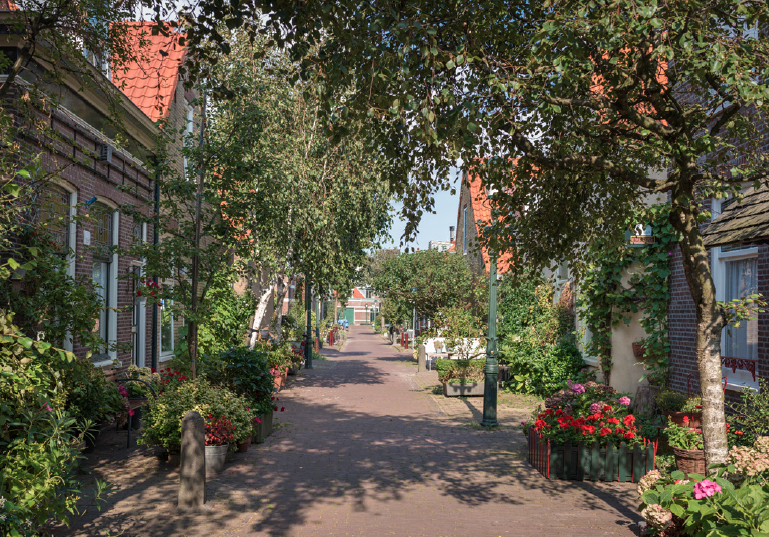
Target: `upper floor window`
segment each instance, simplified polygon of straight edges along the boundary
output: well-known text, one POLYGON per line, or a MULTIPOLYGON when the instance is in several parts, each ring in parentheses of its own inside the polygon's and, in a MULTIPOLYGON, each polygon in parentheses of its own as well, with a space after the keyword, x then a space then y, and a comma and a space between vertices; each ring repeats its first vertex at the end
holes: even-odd
MULTIPOLYGON (((189 146, 192 142, 192 137, 194 129, 194 109, 192 105, 189 101, 185 101, 185 146, 189 146)), ((184 155, 183 160, 185 179, 187 179, 193 175, 188 172, 188 164, 189 166, 188 158, 184 155)))
POLYGON ((71 202, 69 193, 60 187, 55 185, 49 185, 43 192, 41 198, 39 212, 39 223, 51 236, 54 242, 57 252, 67 255, 71 246, 69 239, 69 218, 71 202))

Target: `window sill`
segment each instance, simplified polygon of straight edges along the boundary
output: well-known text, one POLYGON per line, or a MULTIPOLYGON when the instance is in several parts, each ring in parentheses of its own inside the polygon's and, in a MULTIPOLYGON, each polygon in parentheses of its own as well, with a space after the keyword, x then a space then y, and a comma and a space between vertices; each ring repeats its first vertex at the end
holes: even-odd
POLYGON ((754 392, 759 392, 759 388, 758 384, 748 383, 737 383, 727 382, 725 389, 730 391, 737 392, 742 392, 746 388, 754 392))
POLYGON ((104 359, 97 362, 92 362, 93 366, 101 368, 113 365, 113 360, 111 359, 104 359))
POLYGON ((174 358, 174 354, 172 353, 171 353, 163 355, 162 353, 159 357, 159 361, 162 362, 166 362, 171 360, 174 358))

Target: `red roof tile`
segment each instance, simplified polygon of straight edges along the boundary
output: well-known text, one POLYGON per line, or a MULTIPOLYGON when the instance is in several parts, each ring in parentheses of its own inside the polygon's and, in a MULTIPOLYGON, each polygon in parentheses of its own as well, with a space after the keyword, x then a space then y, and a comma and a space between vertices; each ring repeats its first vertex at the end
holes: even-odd
POLYGON ((185 54, 185 47, 178 45, 179 34, 174 32, 168 36, 160 35, 152 35, 153 22, 125 22, 128 26, 127 37, 130 47, 138 53, 136 59, 117 69, 112 67, 112 81, 119 88, 154 122, 168 117, 169 111, 177 86, 180 66, 185 54))
MULTIPOLYGON (((491 219, 491 211, 488 196, 486 190, 483 186, 480 177, 468 172, 468 185, 471 199, 473 215, 478 235, 482 233, 477 221, 489 222, 491 219)), ((511 262, 511 255, 508 253, 504 253, 497 259, 497 271, 501 274, 509 270, 511 262)), ((485 268, 489 266, 489 253, 486 248, 482 248, 481 251, 485 268)))
POLYGON ((356 286, 353 290, 352 298, 359 299, 364 299, 365 297, 359 290, 356 286))

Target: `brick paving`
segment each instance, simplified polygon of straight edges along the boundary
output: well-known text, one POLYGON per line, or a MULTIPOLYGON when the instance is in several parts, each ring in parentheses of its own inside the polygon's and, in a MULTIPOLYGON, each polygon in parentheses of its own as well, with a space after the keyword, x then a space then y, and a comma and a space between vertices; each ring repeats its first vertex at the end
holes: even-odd
POLYGON ((427 537, 472 536, 630 536, 638 533, 635 485, 582 483, 544 480, 525 461, 525 437, 513 427, 531 408, 500 407, 501 429, 489 432, 475 425, 481 413, 480 398, 450 399, 431 393, 438 383, 435 372, 418 373, 409 352, 398 352, 367 327, 352 327, 344 349, 323 351, 329 357, 290 382, 279 397, 285 412, 276 415, 277 431, 263 444, 235 457, 222 474, 208 481, 209 512, 202 514, 180 514, 173 510, 178 482, 178 472, 153 460, 145 448, 127 450, 117 444, 125 439, 118 435, 111 449, 103 448, 90 461, 95 467, 94 473, 114 485, 107 506, 98 514, 93 509, 71 529, 55 532, 62 535, 187 536, 423 536, 427 537))

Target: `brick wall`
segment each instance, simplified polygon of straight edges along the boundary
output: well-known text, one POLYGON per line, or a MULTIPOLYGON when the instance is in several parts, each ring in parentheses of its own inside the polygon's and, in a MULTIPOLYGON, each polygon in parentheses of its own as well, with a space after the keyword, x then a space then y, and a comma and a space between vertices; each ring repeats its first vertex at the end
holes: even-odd
MULTIPOLYGON (((47 171, 56 173, 62 188, 77 195, 78 204, 82 204, 95 197, 106 204, 119 207, 126 204, 141 208, 145 215, 150 215, 154 192, 154 184, 143 164, 128 154, 119 151, 113 147, 112 162, 97 161, 93 156, 101 144, 109 142, 78 118, 67 111, 58 110, 51 113, 48 123, 58 134, 58 139, 53 143, 42 145, 33 134, 23 140, 25 151, 42 154, 42 165, 47 171)), ((114 335, 119 344, 130 344, 134 298, 131 279, 126 278, 135 260, 125 256, 117 256, 118 276, 116 298, 116 331, 114 335)), ((80 205, 77 210, 79 220, 76 227, 75 243, 70 246, 75 250, 75 274, 91 282, 92 275, 93 249, 84 244, 84 232, 88 230, 94 238, 94 223, 87 218, 88 210, 80 205)), ((127 215, 119 214, 118 219, 117 238, 119 247, 128 247, 133 240, 133 219, 127 215)), ((145 361, 148 365, 151 357, 152 311, 148 306, 146 313, 144 348, 145 361)), ((121 369, 127 368, 131 361, 131 350, 121 350, 116 353, 121 369)), ((74 341, 73 350, 78 357, 85 358, 86 349, 74 341)), ((148 225, 147 240, 152 240, 152 227, 148 225)))

